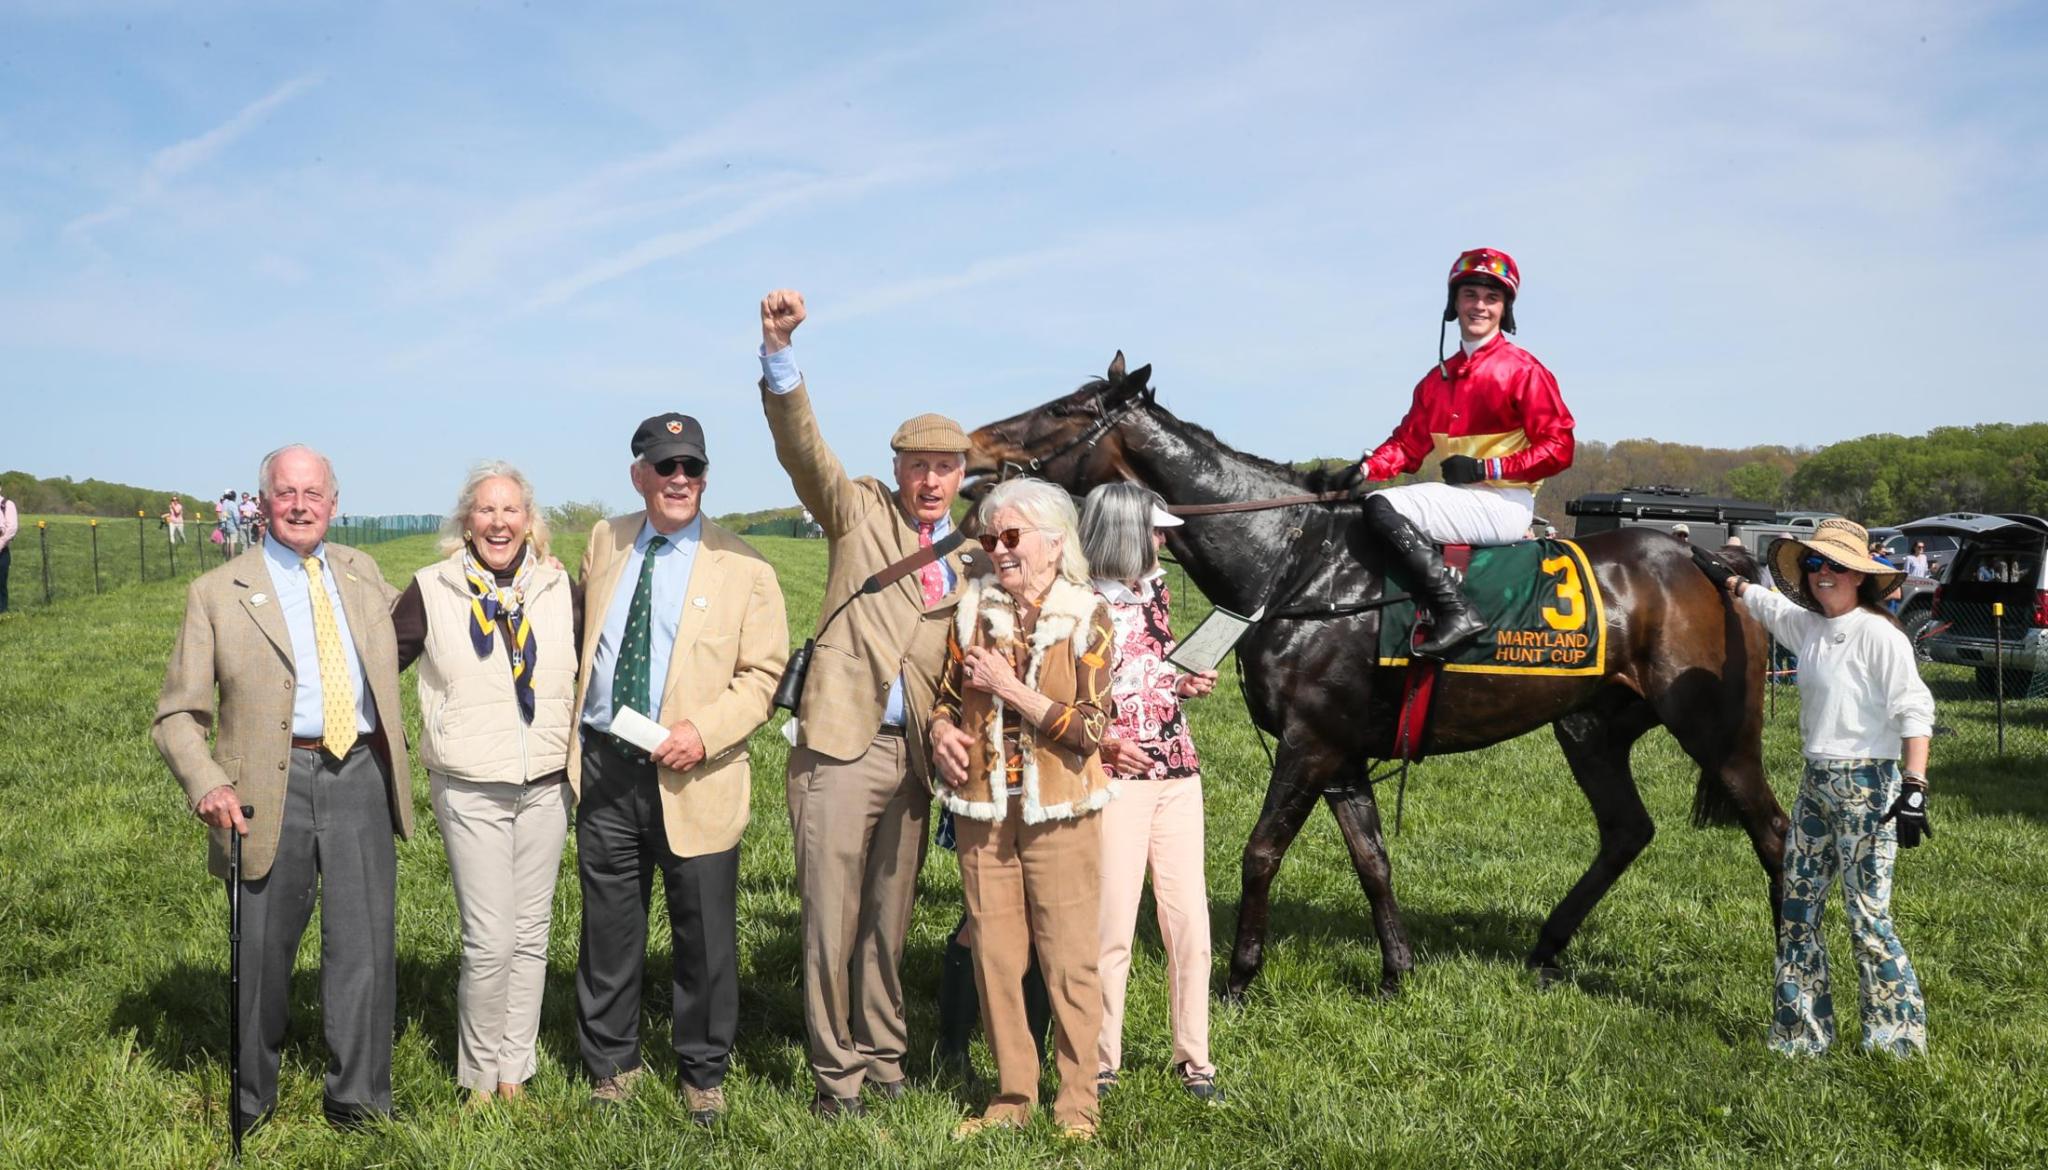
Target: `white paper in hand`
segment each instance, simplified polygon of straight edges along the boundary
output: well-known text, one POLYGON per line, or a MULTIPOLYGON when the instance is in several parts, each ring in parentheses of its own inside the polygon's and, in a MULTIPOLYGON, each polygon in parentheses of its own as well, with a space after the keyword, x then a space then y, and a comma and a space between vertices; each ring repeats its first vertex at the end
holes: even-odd
POLYGON ((669 729, 630 707, 621 707, 615 712, 610 730, 614 736, 651 754, 669 737, 669 729))

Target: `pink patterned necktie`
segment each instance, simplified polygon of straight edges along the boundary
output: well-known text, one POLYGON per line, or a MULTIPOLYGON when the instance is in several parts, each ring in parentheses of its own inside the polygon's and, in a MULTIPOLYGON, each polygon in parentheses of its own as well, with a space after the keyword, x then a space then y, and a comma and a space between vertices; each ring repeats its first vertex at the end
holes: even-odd
MULTIPOLYGON (((920 574, 924 604, 929 607, 938 603, 945 594, 943 570, 936 560, 921 569, 920 574)), ((934 522, 921 522, 918 526, 920 548, 931 548, 933 544, 934 522)))

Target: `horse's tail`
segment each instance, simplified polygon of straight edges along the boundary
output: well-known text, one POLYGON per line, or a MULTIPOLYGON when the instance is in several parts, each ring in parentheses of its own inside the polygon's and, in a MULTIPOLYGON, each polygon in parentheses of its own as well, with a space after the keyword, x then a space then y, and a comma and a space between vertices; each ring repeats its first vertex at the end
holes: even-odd
POLYGON ((1715 769, 1702 768, 1695 792, 1691 812, 1691 822, 1695 828, 1741 824, 1741 819, 1733 795, 1715 769))

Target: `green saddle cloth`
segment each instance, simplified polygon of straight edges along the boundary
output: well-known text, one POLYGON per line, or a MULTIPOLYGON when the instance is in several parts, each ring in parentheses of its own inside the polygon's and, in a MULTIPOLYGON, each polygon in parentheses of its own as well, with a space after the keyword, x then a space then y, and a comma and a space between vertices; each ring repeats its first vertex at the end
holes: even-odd
MULTIPOLYGON (((1444 663, 1445 671, 1510 674, 1575 675, 1604 673, 1604 606, 1585 555, 1575 542, 1563 540, 1530 540, 1507 545, 1473 548, 1463 590, 1487 623, 1487 630, 1452 653, 1444 663)), ((1382 608, 1378 652, 1380 666, 1405 666, 1410 658, 1417 611, 1414 600, 1404 600, 1382 608)), ((1412 594, 1411 584, 1399 570, 1388 571, 1387 589, 1412 594)))

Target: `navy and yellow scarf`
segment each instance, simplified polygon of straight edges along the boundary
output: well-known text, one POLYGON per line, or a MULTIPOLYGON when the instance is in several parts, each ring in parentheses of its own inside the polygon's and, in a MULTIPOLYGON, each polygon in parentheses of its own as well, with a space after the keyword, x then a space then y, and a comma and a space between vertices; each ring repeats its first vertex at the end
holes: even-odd
POLYGON ((537 640, 523 606, 536 562, 529 549, 524 549, 510 586, 498 586, 494 573, 477 559, 473 550, 466 546, 463 551, 463 571, 471 596, 470 637, 480 658, 492 654, 501 617, 509 633, 514 689, 523 720, 529 724, 534 720, 536 702, 533 681, 537 660, 537 640))

